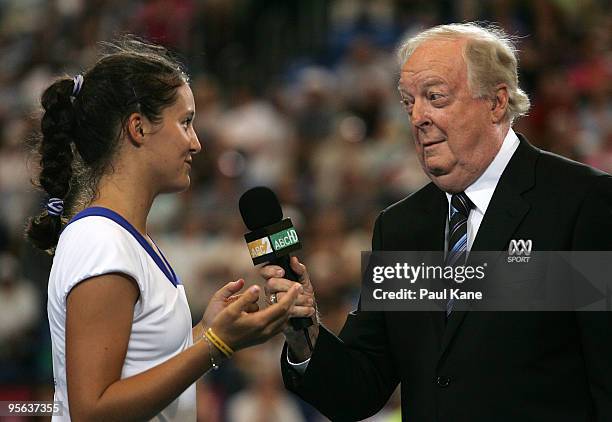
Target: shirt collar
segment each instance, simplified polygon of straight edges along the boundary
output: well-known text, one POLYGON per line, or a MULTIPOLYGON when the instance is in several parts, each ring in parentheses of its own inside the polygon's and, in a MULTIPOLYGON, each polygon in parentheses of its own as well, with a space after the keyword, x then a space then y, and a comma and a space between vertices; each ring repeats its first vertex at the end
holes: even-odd
MULTIPOLYGON (((503 172, 519 145, 520 141, 511 127, 504 139, 500 149, 494 159, 480 177, 476 181, 466 188, 464 192, 473 203, 478 211, 484 215, 503 172)), ((447 198, 450 208, 450 203, 452 194, 446 193, 447 198)))

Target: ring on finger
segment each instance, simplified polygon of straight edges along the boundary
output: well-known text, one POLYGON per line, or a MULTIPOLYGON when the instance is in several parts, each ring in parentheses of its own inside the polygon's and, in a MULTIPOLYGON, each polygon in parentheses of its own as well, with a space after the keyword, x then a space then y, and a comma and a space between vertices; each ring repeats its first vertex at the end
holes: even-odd
POLYGON ((270 302, 273 304, 277 303, 278 299, 277 300, 277 295, 276 293, 272 293, 270 296, 270 302))

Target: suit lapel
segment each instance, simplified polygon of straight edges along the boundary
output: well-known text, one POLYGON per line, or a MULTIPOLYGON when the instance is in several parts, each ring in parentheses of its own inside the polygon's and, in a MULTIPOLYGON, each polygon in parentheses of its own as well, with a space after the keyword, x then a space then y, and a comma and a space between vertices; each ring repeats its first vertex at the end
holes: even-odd
POLYGON ((534 186, 535 178, 535 166, 538 155, 538 150, 531 146, 522 135, 518 134, 521 143, 502 174, 474 241, 472 251, 501 251, 506 249, 511 238, 519 224, 530 209, 530 205, 521 195, 534 186))
MULTIPOLYGON (((418 199, 410 198, 414 200, 398 204, 399 207, 404 207, 397 216, 389 219, 394 222, 391 228, 387 228, 384 232, 384 244, 379 245, 383 250, 390 251, 444 251, 445 229, 447 210, 447 201, 446 196, 434 183, 430 183, 416 193, 418 199)), ((437 312, 431 311, 431 324, 437 335, 438 345, 441 340, 444 327, 444 319, 441 311, 437 312)), ((393 313, 390 319, 402 326, 410 326, 412 319, 411 312, 393 313)))
MULTIPOLYGON (((417 205, 416 214, 419 218, 409 222, 405 225, 398 227, 398 234, 395 244, 391 245, 391 250, 436 251, 444 251, 445 239, 445 232, 448 204, 445 193, 431 183, 424 189, 428 190, 422 201, 417 205)), ((440 342, 441 342, 445 324, 444 311, 429 311, 434 329, 440 342)))
POLYGON ((413 233, 418 233, 418 236, 412 237, 419 243, 410 246, 409 250, 436 251, 443 251, 445 239, 445 228, 447 212, 447 202, 446 195, 432 183, 430 184, 431 192, 431 199, 421 204, 419 214, 419 220, 415 221, 415 225, 408 228, 413 233))
MULTIPOLYGON (((535 166, 538 155, 538 150, 531 146, 522 135, 518 134, 520 142, 519 146, 501 176, 472 246, 471 251, 502 251, 506 249, 511 237, 515 232, 518 226, 530 209, 530 205, 521 195, 533 187, 535 179, 535 166)), ((468 312, 463 310, 452 311, 447 323, 442 338, 440 357, 444 354, 454 336, 464 320, 468 312)))
MULTIPOLYGON (((448 212, 448 202, 445 193, 440 190, 436 186, 437 195, 435 201, 428 205, 426 224, 421 227, 427 234, 423 239, 428 239, 424 245, 419 245, 420 250, 427 251, 444 251, 445 243, 445 235, 446 223, 448 212), (434 236, 430 235, 437 232, 440 235, 434 236)), ((431 311, 430 315, 432 319, 433 325, 439 340, 441 342, 445 328, 445 310, 431 311)))

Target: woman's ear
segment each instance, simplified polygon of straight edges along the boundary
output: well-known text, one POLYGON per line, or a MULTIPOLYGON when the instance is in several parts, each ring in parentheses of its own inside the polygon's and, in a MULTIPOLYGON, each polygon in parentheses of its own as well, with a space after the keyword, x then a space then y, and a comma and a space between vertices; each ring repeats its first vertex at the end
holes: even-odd
POLYGON ((145 132, 144 127, 146 124, 144 117, 139 113, 132 113, 128 118, 126 125, 126 130, 129 140, 138 146, 142 145, 144 142, 145 132))

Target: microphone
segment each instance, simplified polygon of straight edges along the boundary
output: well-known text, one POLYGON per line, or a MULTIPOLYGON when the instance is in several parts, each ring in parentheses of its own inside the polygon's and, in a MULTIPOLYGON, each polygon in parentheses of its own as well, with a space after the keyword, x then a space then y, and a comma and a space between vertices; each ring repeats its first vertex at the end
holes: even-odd
MULTIPOLYGON (((254 265, 265 263, 269 265, 279 265, 285 272, 285 278, 299 283, 299 277, 292 269, 290 265, 290 253, 302 248, 296 231, 290 219, 288 218, 283 219, 282 209, 276 196, 273 191, 266 187, 255 187, 245 192, 239 199, 239 210, 246 227, 251 231, 244 235, 254 265)), ((295 331, 305 329, 313 324, 312 319, 308 317, 294 317, 289 320, 295 331)))

